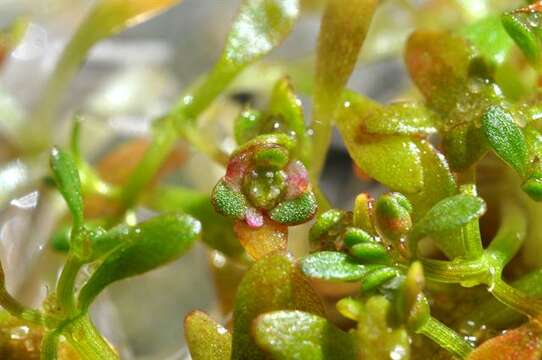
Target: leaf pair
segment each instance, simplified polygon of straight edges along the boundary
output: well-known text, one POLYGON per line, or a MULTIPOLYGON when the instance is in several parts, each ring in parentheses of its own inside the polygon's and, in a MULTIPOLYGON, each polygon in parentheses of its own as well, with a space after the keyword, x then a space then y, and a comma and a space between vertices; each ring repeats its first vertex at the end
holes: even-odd
POLYGON ((136 226, 120 225, 106 232, 102 231, 90 234, 84 225, 83 208, 79 176, 75 163, 70 154, 55 147, 51 154, 51 167, 59 190, 65 199, 74 219, 74 224, 70 242, 72 252, 78 251, 78 247, 86 246, 85 253, 76 253, 83 262, 93 261, 105 255, 100 265, 94 272, 81 291, 79 296, 80 306, 86 310, 93 300, 105 287, 113 282, 149 271, 179 257, 191 246, 201 233, 201 226, 199 222, 188 215, 176 214, 168 214, 156 217, 136 226), (76 242, 85 242, 80 245, 76 242))

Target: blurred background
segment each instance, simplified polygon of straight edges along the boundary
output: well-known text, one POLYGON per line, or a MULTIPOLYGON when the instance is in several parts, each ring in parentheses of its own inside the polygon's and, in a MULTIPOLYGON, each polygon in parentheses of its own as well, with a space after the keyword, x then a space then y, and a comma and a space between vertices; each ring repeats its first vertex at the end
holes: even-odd
MULTIPOLYGON (((97 44, 63 96, 61 109, 53 129, 37 129, 41 131, 54 131, 55 142, 65 143, 74 113, 80 112, 85 118, 82 146, 86 157, 92 161, 100 158, 116 145, 128 139, 148 136, 151 120, 167 112, 185 86, 209 70, 219 55, 231 22, 239 6, 240 0, 186 0, 162 14, 97 44)), ((12 145, 35 125, 25 121, 42 94, 44 84, 53 69, 64 46, 92 5, 94 1, 62 0, 0 0, 0 28, 6 27, 21 16, 29 22, 21 40, 0 69, 0 253, 6 272, 8 288, 28 305, 40 304, 64 259, 49 248, 48 242, 55 225, 65 214, 64 205, 57 194, 43 190, 43 179, 47 172, 47 154, 20 156, 12 145)), ((221 254, 208 252, 200 245, 176 263, 140 277, 115 284, 100 299, 93 309, 95 321, 103 332, 121 351, 123 359, 187 359, 183 335, 183 317, 192 309, 203 309, 225 322, 229 318, 219 312, 208 261, 218 266, 225 261, 221 254)), ((380 6, 357 68, 349 84, 351 88, 382 102, 412 95, 402 62, 403 42, 414 27, 436 25, 444 27, 482 17, 490 10, 511 5, 509 1, 455 0, 387 0, 380 6)), ((204 116, 202 127, 227 151, 233 147, 229 126, 245 101, 263 102, 274 81, 285 74, 291 75, 299 89, 311 74, 320 19, 321 1, 304 1, 302 16, 293 33, 283 45, 261 63, 246 71, 223 98, 219 99, 204 116)), ((350 209, 353 196, 362 190, 379 191, 370 181, 361 181, 354 174, 350 159, 336 135, 323 176, 323 188, 335 206, 350 209)), ((223 172, 203 156, 189 151, 182 171, 174 173, 168 180, 209 192, 223 172)), ((303 252, 306 245, 294 242, 292 251, 303 252)), ((312 105, 302 95, 308 120, 312 105)), ((141 209, 140 216, 145 217, 145 209, 141 209)))

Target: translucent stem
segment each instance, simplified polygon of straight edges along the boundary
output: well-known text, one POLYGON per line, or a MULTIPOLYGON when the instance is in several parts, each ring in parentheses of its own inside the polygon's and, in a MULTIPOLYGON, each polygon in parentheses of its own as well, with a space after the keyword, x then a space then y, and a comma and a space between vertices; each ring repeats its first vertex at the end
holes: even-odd
POLYGON ((428 321, 423 326, 416 331, 422 334, 429 338, 443 348, 464 360, 474 348, 454 331, 433 317, 430 317, 428 321))
POLYGON ((57 285, 57 293, 58 301, 60 305, 67 314, 72 313, 75 309, 75 299, 74 295, 75 291, 75 283, 77 275, 83 264, 72 255, 70 255, 67 260, 63 268, 59 281, 57 285))
POLYGON ((489 290, 500 302, 532 318, 540 319, 542 315, 542 300, 534 298, 519 290, 507 284, 499 278, 494 281, 489 290))
POLYGON ((59 334, 56 330, 45 334, 42 340, 41 345, 40 356, 40 360, 57 360, 58 356, 58 352, 59 334))
POLYGON ((119 356, 107 342, 97 331, 87 315, 75 319, 67 325, 64 334, 69 342, 78 353, 81 360, 118 360, 119 356))

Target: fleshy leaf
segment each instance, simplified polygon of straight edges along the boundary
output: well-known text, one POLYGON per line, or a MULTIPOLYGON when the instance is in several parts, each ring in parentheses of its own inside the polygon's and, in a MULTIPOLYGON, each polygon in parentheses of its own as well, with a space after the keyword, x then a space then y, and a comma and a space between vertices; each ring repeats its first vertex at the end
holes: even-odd
POLYGON ((485 360, 489 359, 496 360, 538 360, 542 355, 542 350, 541 331, 538 324, 528 323, 516 329, 510 330, 503 334, 488 340, 478 347, 468 356, 467 360, 485 360))
POLYGON ((50 164, 58 189, 67 203, 74 220, 74 228, 78 228, 83 225, 83 221, 84 211, 79 174, 75 162, 69 153, 55 147, 51 152, 50 159, 50 164))
POLYGON ((482 128, 489 143, 498 156, 515 169, 521 176, 525 176, 526 172, 527 158, 527 147, 523 133, 510 114, 499 107, 490 107, 482 118, 482 128))
POLYGON ((399 102, 380 107, 375 108, 364 115, 362 123, 367 133, 377 134, 398 135, 428 135, 436 132, 435 126, 439 121, 437 115, 421 103, 413 102, 399 102))
POLYGON ((298 311, 278 311, 262 315, 256 319, 254 327, 254 335, 258 345, 271 354, 276 360, 356 360, 356 345, 353 336, 337 328, 326 319, 316 315, 298 311))
POLYGON ((475 196, 463 194, 459 194, 445 199, 439 202, 432 208, 428 212, 420 221, 416 223, 412 231, 412 237, 417 238, 436 233, 440 233, 455 230, 469 223, 470 221, 480 217, 486 210, 486 206, 484 202, 481 198, 475 196))
POLYGON ((309 277, 323 280, 342 281, 356 281, 360 279, 369 271, 368 267, 357 263, 349 256, 343 253, 330 251, 322 251, 304 257, 301 261, 301 268, 304 274, 309 277))
POLYGON ((80 291, 79 300, 82 308, 86 309, 103 289, 113 282, 144 273, 174 260, 178 258, 187 251, 200 235, 201 231, 201 224, 196 220, 188 215, 168 214, 153 218, 145 222, 131 228, 126 231, 119 231, 119 236, 123 237, 118 246, 108 254, 80 291))
POLYGON ((312 166, 314 171, 319 172, 324 162, 325 152, 331 140, 331 126, 335 110, 339 104, 341 94, 357 62, 359 53, 378 3, 378 0, 350 0, 346 2, 341 0, 329 0, 323 15, 318 42, 314 91, 314 117, 313 126, 315 133, 314 143, 317 148, 313 151, 314 159, 312 166))
POLYGON ((445 114, 455 106, 455 102, 465 93, 468 76, 469 61, 471 54, 467 42, 461 37, 442 31, 419 30, 413 33, 408 40, 406 47, 405 59, 407 67, 413 80, 433 108, 445 114))
POLYGON ((247 201, 243 194, 235 190, 223 180, 218 182, 213 191, 212 202, 216 211, 224 216, 236 219, 243 219, 248 209, 247 201))
POLYGON ((540 28, 541 22, 541 13, 542 7, 539 1, 536 3, 525 8, 514 11, 509 13, 505 13, 502 17, 502 22, 504 27, 510 36, 516 43, 530 62, 537 68, 540 68, 541 62, 541 52, 542 50, 540 28))
POLYGON ((231 335, 226 329, 216 322, 205 313, 200 311, 192 311, 185 319, 184 325, 185 329, 185 335, 190 352, 192 360, 230 360, 231 356, 231 335))
POLYGON ((319 298, 290 258, 283 254, 274 254, 257 261, 246 274, 238 288, 233 315, 233 341, 232 360, 245 359, 257 360, 262 359, 267 359, 266 355, 257 345, 251 335, 253 321, 261 314, 273 311, 284 310, 299 310, 321 315, 325 313, 319 298))
POLYGON ((287 200, 277 205, 269 214, 271 219, 279 223, 289 225, 296 225, 309 221, 316 213, 317 207, 318 205, 314 193, 311 191, 307 191, 299 197, 291 200, 287 200))
POLYGON ((407 136, 395 135, 381 135, 367 134, 363 120, 364 116, 378 107, 375 103, 350 92, 345 98, 344 102, 337 114, 337 125, 350 155, 358 166, 371 177, 393 190, 406 193, 412 193, 420 191, 423 185, 423 171, 419 151, 412 139, 407 136))

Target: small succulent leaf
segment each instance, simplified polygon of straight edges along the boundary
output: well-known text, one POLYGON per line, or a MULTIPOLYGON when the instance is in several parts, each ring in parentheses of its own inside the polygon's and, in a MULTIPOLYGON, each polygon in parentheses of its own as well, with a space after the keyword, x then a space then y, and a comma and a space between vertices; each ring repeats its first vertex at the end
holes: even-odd
POLYGON ((77 228, 83 225, 84 217, 84 209, 81 191, 81 184, 77 167, 71 155, 65 151, 55 147, 51 152, 50 157, 50 164, 57 187, 64 198, 73 217, 74 223, 74 227, 77 228))
POLYGON ((358 167, 362 169, 365 173, 393 190, 406 193, 412 193, 420 191, 423 185, 423 171, 419 151, 414 142, 410 137, 403 135, 376 135, 367 133, 363 121, 364 116, 378 106, 373 102, 353 93, 348 93, 343 97, 344 101, 342 106, 338 109, 336 118, 339 131, 350 155, 358 167))
POLYGON ((317 279, 333 281, 356 281, 361 279, 369 271, 370 267, 357 263, 353 258, 346 254, 340 252, 326 251, 322 251, 304 257, 301 261, 301 269, 306 276, 317 279))
POLYGON ((360 193, 356 198, 354 202, 353 218, 353 222, 354 226, 363 230, 372 235, 377 235, 374 226, 374 200, 369 194, 365 193, 360 193))
POLYGON ((200 236, 201 230, 201 224, 196 220, 188 215, 174 214, 166 214, 151 219, 131 228, 127 231, 123 230, 119 233, 124 237, 122 242, 107 255, 80 291, 79 298, 80 306, 86 310, 98 294, 107 286, 113 282, 144 273, 166 264, 182 256, 200 236))
POLYGON ((397 193, 383 194, 376 202, 375 211, 376 228, 381 236, 385 239, 393 241, 397 241, 409 232, 412 227, 412 222, 410 214, 412 211, 412 206, 402 194, 397 193))
POLYGON ((541 64, 541 53, 542 49, 541 42, 541 36, 540 32, 541 18, 540 14, 541 10, 540 3, 533 5, 526 8, 503 14, 502 19, 502 24, 510 36, 521 50, 525 56, 535 68, 539 68, 541 64))
POLYGON ((387 135, 428 135, 437 132, 436 125, 440 122, 436 114, 422 104, 417 102, 397 102, 382 107, 378 107, 367 113, 362 120, 367 133, 387 135))
POLYGON ((372 296, 367 301, 358 319, 358 325, 357 334, 360 353, 359 359, 389 359, 391 354, 399 359, 410 359, 410 339, 406 330, 403 326, 392 326, 389 321, 391 308, 390 302, 384 296, 372 296))
POLYGON ((311 228, 309 232, 309 238, 310 242, 317 242, 321 241, 321 238, 341 225, 347 216, 347 212, 337 209, 330 209, 321 214, 317 217, 315 222, 311 228))
POLYGON ((359 244, 366 243, 371 243, 376 241, 375 237, 374 237, 360 228, 352 227, 348 227, 344 233, 343 238, 344 245, 348 247, 352 247, 359 244))
POLYGON ((499 107, 490 107, 482 118, 482 129, 490 145, 499 157, 515 169, 521 176, 525 176, 526 172, 527 160, 528 152, 525 138, 521 129, 514 121, 510 113, 499 107))
POLYGON ((359 259, 365 263, 387 263, 390 259, 388 252, 385 247, 381 244, 375 243, 359 243, 351 246, 350 252, 355 258, 359 259))
POLYGON ((314 95, 316 121, 330 121, 340 98, 342 92, 357 62, 359 53, 378 3, 378 0, 351 0, 346 2, 339 0, 328 1, 323 16, 318 41, 314 95))
POLYGON ((257 318, 254 324, 254 336, 259 346, 270 353, 273 359, 282 360, 296 359, 301 360, 356 360, 356 346, 354 336, 339 329, 324 318, 316 315, 299 311, 278 311, 265 314, 257 318))
POLYGON ((522 360, 533 360, 540 359, 542 355, 542 343, 541 339, 542 333, 538 324, 528 323, 527 324, 490 339, 483 343, 468 356, 466 360, 484 360, 488 359, 503 360, 521 359, 522 360))
POLYGON ((232 360, 243 359, 267 359, 266 355, 255 342, 251 331, 254 320, 261 314, 281 310, 300 310, 320 315, 324 315, 324 308, 318 296, 300 272, 290 257, 284 254, 272 254, 256 262, 245 275, 239 286, 236 296, 233 314, 233 339, 232 360))
POLYGON ((290 226, 304 223, 313 218, 316 213, 318 206, 316 198, 312 191, 307 191, 297 198, 279 203, 275 208, 273 208, 269 214, 271 219, 281 224, 289 225, 290 226))
POLYGON ((230 360, 231 356, 231 334, 222 326, 216 322, 204 312, 198 311, 193 311, 187 315, 184 322, 185 335, 192 360, 230 360))
POLYGON ((362 280, 362 284, 361 288, 362 294, 367 294, 372 292, 372 291, 385 284, 389 281, 401 275, 401 271, 396 268, 392 267, 388 267, 380 266, 369 272, 364 276, 362 280))
POLYGON ((506 61, 508 57, 513 44, 512 40, 505 30, 500 17, 496 16, 488 16, 468 26, 460 32, 474 47, 477 51, 490 65, 494 66, 499 65, 506 61))
POLYGON ((291 31, 296 21, 299 14, 299 0, 244 0, 241 5, 238 15, 233 24, 230 32, 227 38, 221 61, 236 66, 244 66, 249 63, 254 62, 269 52, 281 42, 291 31))
POLYGON ((217 212, 227 217, 234 219, 244 219, 248 209, 248 205, 247 200, 241 192, 235 190, 225 180, 220 180, 214 188, 212 196, 212 204, 217 212))
POLYGON ((425 97, 432 108, 444 114, 448 113, 455 105, 458 99, 465 93, 468 76, 471 53, 468 43, 461 37, 444 31, 418 30, 409 37, 406 47, 405 59, 408 70, 414 82, 425 97))
POLYGON ((486 210, 485 202, 480 198, 475 196, 464 194, 459 194, 442 200, 439 202, 425 214, 425 216, 418 221, 413 228, 411 236, 415 239, 431 234, 447 232, 457 229, 467 224, 471 221, 478 218, 484 214, 486 210))
POLYGON ((179 211, 192 216, 199 220, 202 224, 202 241, 209 247, 220 251, 228 256, 234 257, 241 254, 243 250, 233 231, 234 222, 230 219, 216 213, 210 199, 208 194, 191 189, 179 187, 157 187, 146 199, 146 203, 150 208, 160 212, 168 212, 179 211))

